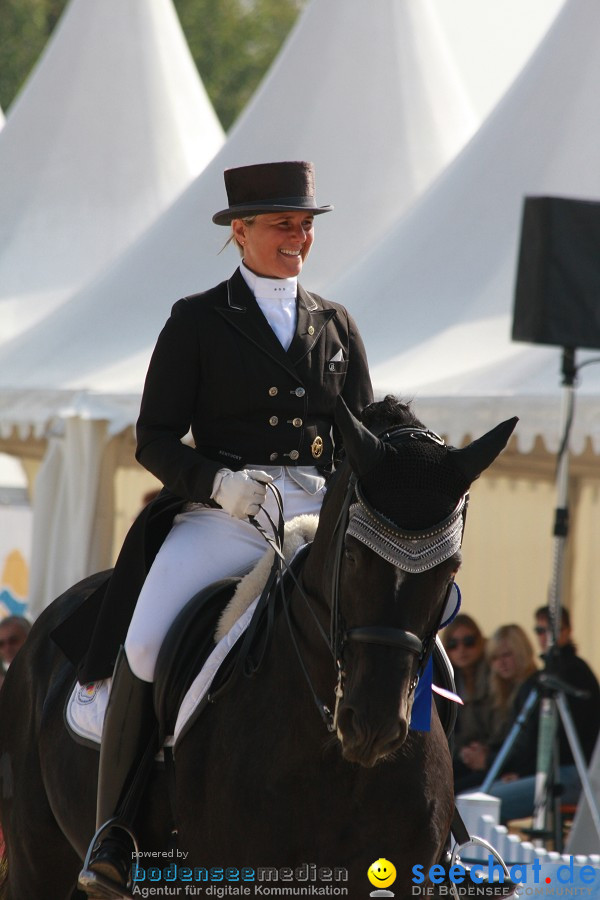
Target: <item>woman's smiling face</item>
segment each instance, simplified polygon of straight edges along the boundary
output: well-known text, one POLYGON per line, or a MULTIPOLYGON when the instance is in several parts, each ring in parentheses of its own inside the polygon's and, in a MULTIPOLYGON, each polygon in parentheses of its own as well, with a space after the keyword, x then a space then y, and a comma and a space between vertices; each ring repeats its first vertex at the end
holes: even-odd
POLYGON ((299 275, 304 261, 308 255, 314 239, 313 215, 304 211, 286 211, 279 213, 258 214, 252 224, 247 224, 241 219, 232 220, 232 228, 238 243, 242 246, 244 262, 256 275, 273 278, 287 278, 299 275))

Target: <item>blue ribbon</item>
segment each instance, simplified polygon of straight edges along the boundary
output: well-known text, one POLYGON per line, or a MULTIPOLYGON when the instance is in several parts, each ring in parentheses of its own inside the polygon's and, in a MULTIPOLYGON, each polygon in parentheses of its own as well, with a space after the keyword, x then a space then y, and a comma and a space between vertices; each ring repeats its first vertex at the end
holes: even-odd
POLYGON ((433 659, 430 657, 417 686, 415 693, 411 716, 410 729, 417 731, 429 731, 431 724, 432 690, 433 668, 433 659))

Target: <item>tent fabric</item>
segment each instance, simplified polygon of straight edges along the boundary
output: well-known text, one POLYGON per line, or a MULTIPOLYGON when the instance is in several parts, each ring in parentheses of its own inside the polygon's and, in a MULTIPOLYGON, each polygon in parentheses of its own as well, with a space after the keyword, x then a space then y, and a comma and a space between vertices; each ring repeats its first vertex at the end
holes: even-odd
MULTIPOLYGON (((583 0, 568 0, 520 77, 468 145, 422 198, 399 220, 374 250, 328 289, 331 297, 345 297, 360 324, 370 357, 375 363, 372 373, 376 390, 414 396, 421 414, 455 443, 512 414, 522 417, 516 432, 520 449, 526 453, 540 435, 551 452, 558 448, 561 405, 560 349, 512 342, 510 337, 514 287, 523 201, 525 196, 548 195, 590 199, 600 198, 600 121, 597 115, 597 98, 600 87, 600 6, 583 0)), ((600 385, 600 371, 591 366, 581 373, 572 448, 580 453, 589 437, 596 452, 600 452, 600 428, 596 399, 600 385)), ((589 359, 590 353, 579 353, 580 361, 589 359)))
POLYGON ((102 275, 72 297, 36 327, 2 347, 0 358, 3 421, 21 422, 26 414, 39 427, 57 412, 55 390, 64 390, 67 405, 72 391, 89 392, 88 416, 110 416, 107 398, 114 394, 140 394, 151 349, 174 301, 187 293, 207 288, 229 276, 237 261, 234 250, 218 255, 228 231, 212 224, 211 214, 224 206, 223 171, 225 167, 268 159, 309 158, 316 163, 318 203, 334 202, 335 210, 326 222, 318 220, 316 241, 306 268, 305 283, 314 290, 362 253, 368 239, 377 240, 400 210, 406 208, 466 141, 475 123, 453 78, 453 71, 427 4, 420 0, 381 0, 377 16, 360 0, 348 0, 341 18, 335 4, 311 3, 307 8, 261 88, 215 159, 149 231, 102 275), (17 388, 19 404, 25 389, 30 389, 25 406, 18 410, 5 388, 17 388), (358 66, 357 59, 367 58, 369 67, 358 66))
MULTIPOLYGON (((109 441, 105 422, 72 418, 66 421, 66 436, 51 436, 36 483, 34 507, 32 544, 32 564, 30 578, 30 597, 36 599, 46 595, 47 585, 74 585, 87 575, 105 568, 112 549, 112 523, 114 515, 112 481, 114 473, 116 444, 109 441), (52 527, 55 521, 59 527, 52 527)), ((37 601, 30 604, 30 612, 36 615, 43 608, 37 601)), ((54 596, 61 592, 53 587, 54 596)))
POLYGON ((13 105, 0 136, 0 341, 6 341, 39 320, 95 276, 165 210, 222 146, 225 136, 204 89, 186 43, 171 0, 101 0, 70 0, 37 66, 13 105))
POLYGON ((485 4, 479 0, 433 0, 434 8, 442 28, 451 47, 461 80, 476 111, 483 118, 490 113, 529 58, 565 0, 489 0, 485 4))
POLYGON ((103 421, 107 452, 111 437, 135 421, 149 355, 173 302, 183 294, 211 286, 229 275, 237 262, 233 251, 218 256, 228 231, 213 225, 210 217, 224 202, 223 168, 270 159, 309 159, 316 164, 318 202, 336 204, 331 224, 318 222, 317 239, 307 268, 306 285, 315 290, 365 250, 368 240, 377 241, 400 210, 406 209, 471 135, 476 123, 462 92, 428 0, 380 0, 377 17, 361 0, 346 0, 342 17, 336 4, 313 1, 303 13, 272 68, 220 152, 195 181, 115 263, 27 331, 2 344, 0 352, 0 417, 6 434, 16 429, 42 435, 52 426, 56 437, 62 429, 60 460, 48 458, 38 477, 40 489, 34 515, 47 536, 36 543, 33 564, 37 610, 71 582, 72 570, 66 556, 75 557, 91 572, 90 521, 69 532, 69 553, 59 551, 57 533, 64 525, 66 480, 57 494, 41 486, 74 465, 73 484, 99 484, 102 456, 76 454, 80 433, 103 421), (46 566, 55 548, 54 567, 49 573, 46 566))

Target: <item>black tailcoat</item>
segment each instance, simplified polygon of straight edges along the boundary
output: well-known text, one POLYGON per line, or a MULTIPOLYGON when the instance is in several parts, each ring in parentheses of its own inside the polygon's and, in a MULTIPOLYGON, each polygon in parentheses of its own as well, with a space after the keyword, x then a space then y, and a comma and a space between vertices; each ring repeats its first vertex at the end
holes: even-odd
POLYGON ((178 301, 157 341, 147 377, 138 424, 138 460, 178 496, 195 501, 208 501, 218 468, 241 469, 246 463, 331 467, 334 448, 333 421, 336 398, 341 392, 349 408, 357 415, 372 398, 365 350, 354 323, 344 308, 298 288, 298 322, 290 348, 284 351, 238 269, 232 278, 213 289, 178 301), (191 427, 195 449, 180 442, 191 427))
POLYGON ((55 631, 54 638, 77 666, 81 683, 110 676, 119 645, 123 643, 135 604, 148 570, 183 501, 209 501, 216 472, 221 468, 240 469, 246 464, 298 466, 316 466, 329 471, 339 444, 333 422, 336 399, 340 393, 355 416, 373 399, 364 346, 352 318, 343 307, 298 288, 296 331, 288 351, 283 349, 238 269, 231 279, 206 292, 178 300, 160 334, 148 370, 137 427, 137 459, 163 483, 166 489, 136 520, 126 538, 112 578, 55 631), (181 442, 190 429, 196 446, 181 442))

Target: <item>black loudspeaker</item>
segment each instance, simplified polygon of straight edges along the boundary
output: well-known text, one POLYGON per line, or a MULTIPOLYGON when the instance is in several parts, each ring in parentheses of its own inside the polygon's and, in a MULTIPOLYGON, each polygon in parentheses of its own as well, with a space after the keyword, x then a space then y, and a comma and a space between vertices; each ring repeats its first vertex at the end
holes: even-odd
POLYGON ((552 197, 526 197, 524 204, 515 296, 512 335, 514 340, 573 348, 600 348, 600 202, 552 197))

